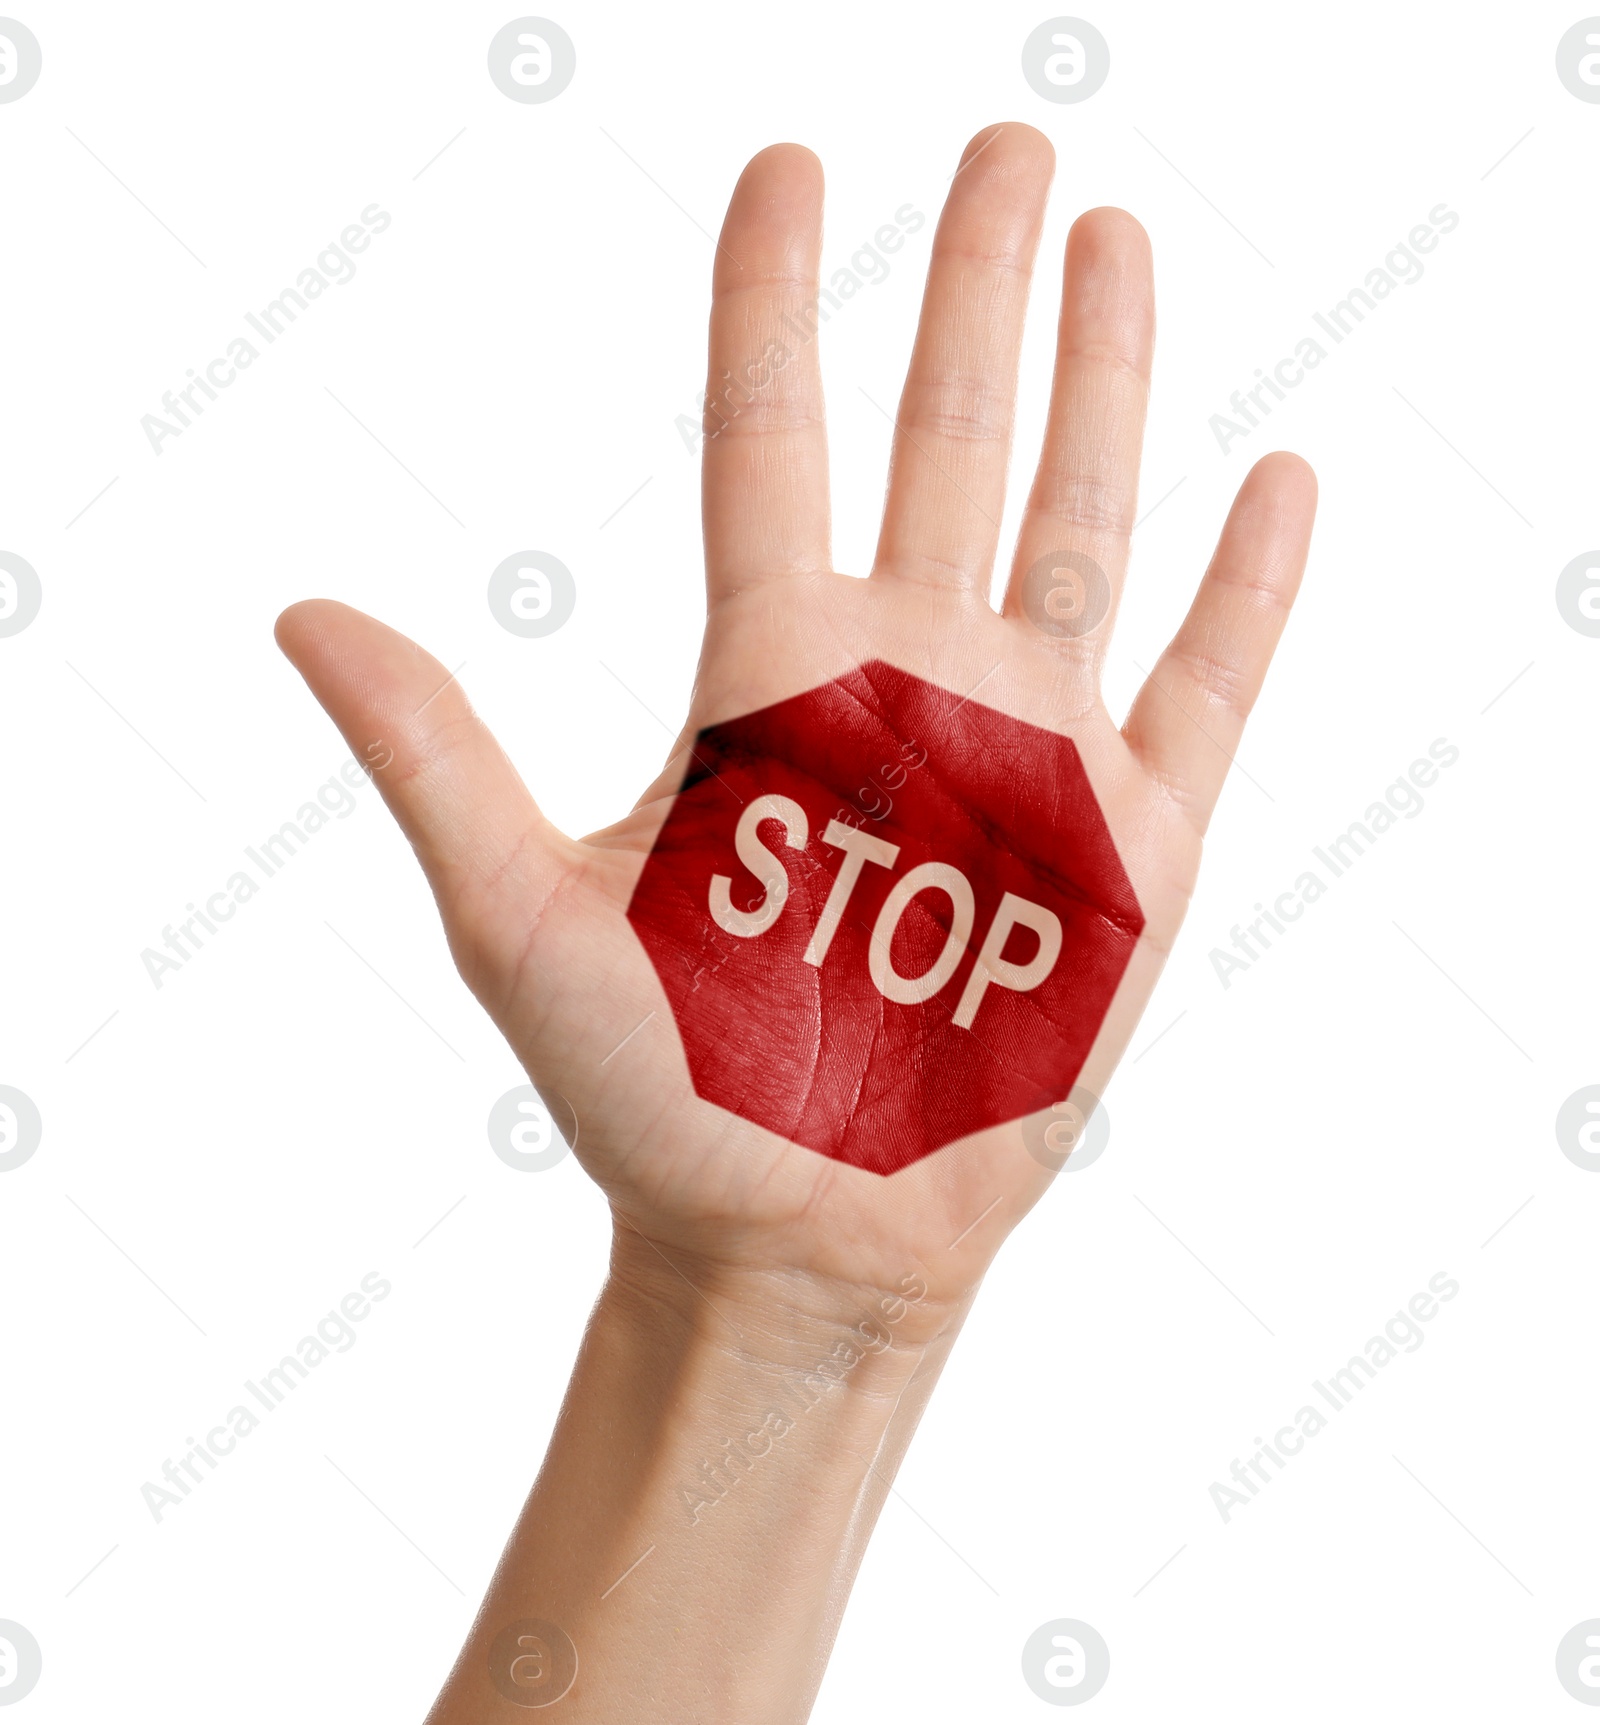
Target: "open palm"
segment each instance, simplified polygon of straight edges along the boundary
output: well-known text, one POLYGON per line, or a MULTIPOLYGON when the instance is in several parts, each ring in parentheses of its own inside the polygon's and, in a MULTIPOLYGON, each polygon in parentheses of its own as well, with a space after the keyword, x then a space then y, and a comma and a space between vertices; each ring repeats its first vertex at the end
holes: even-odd
POLYGON ((1081 216, 1069 237, 1049 424, 1001 612, 987 600, 1003 503, 1025 305, 1054 158, 1047 140, 1029 127, 1009 123, 978 134, 957 171, 935 238, 921 322, 895 426, 891 479, 874 569, 865 581, 832 570, 825 435, 816 341, 795 343, 816 302, 823 184, 817 159, 796 145, 772 146, 748 165, 731 202, 715 262, 704 493, 709 618, 690 714, 660 778, 618 824, 578 842, 551 827, 455 683, 437 661, 377 621, 328 600, 294 605, 279 621, 279 641, 357 752, 380 740, 393 755, 377 782, 428 873, 458 966, 537 1084, 576 1113, 579 1156, 627 1227, 691 1272, 794 1271, 884 1288, 913 1270, 950 1298, 970 1289, 1001 1240, 1049 1182, 1015 1122, 972 1135, 886 1179, 798 1146, 696 1097, 661 985, 624 914, 643 863, 681 781, 695 733, 881 660, 1074 741, 1147 920, 1079 1083, 1099 1095, 1126 1044, 1178 929, 1198 866, 1201 837, 1300 580, 1314 511, 1315 480, 1298 457, 1269 455, 1246 477, 1189 614, 1120 729, 1101 701, 1098 678, 1127 560, 1154 338, 1149 242, 1132 217, 1108 208, 1081 216), (1062 552, 1087 558, 1108 577, 1109 609, 1073 634, 1052 629, 1024 592, 1024 574, 1062 552))

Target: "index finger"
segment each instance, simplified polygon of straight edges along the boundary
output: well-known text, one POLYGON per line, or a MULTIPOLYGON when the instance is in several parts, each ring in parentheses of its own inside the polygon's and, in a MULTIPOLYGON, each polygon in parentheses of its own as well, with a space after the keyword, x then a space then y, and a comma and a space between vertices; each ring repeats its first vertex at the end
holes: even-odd
POLYGON ((703 461, 703 509, 709 603, 768 579, 831 567, 826 436, 817 338, 823 180, 818 158, 799 145, 780 143, 760 152, 746 167, 732 196, 715 257, 703 461))

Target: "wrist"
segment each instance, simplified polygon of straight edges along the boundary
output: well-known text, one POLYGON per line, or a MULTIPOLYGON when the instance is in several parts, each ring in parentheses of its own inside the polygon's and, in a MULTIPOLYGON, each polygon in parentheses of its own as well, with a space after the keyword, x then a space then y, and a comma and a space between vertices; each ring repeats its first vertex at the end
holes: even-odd
POLYGON ((966 1303, 936 1302, 914 1271, 900 1285, 846 1283, 805 1271, 716 1264, 647 1239, 619 1219, 608 1279, 590 1324, 589 1345, 652 1411, 637 1431, 633 1462, 637 1492, 628 1516, 637 1548, 653 1543, 664 1568, 701 1561, 734 1574, 774 1548, 789 1553, 788 1580, 773 1593, 765 1639, 777 1645, 782 1623, 823 1588, 823 1577, 851 1572, 964 1315, 966 1303))
POLYGON ((864 1393, 897 1395, 931 1350, 941 1355, 971 1307, 971 1291, 955 1297, 932 1288, 915 1259, 909 1258, 901 1275, 854 1281, 800 1267, 735 1264, 654 1240, 618 1214, 615 1223, 609 1273, 601 1307, 679 1344, 695 1343, 753 1371, 769 1375, 813 1372, 864 1393))
POLYGON ((802 1271, 731 1266, 647 1239, 619 1217, 612 1260, 542 1472, 434 1724, 499 1717, 488 1671, 495 1635, 520 1618, 555 1624, 580 1653, 580 1676, 562 1708, 570 1720, 801 1720, 806 1713, 853 1571, 966 1304, 934 1299, 912 1266, 900 1285, 852 1284, 802 1271), (724 1613, 726 1579, 757 1576, 732 1620, 724 1613))

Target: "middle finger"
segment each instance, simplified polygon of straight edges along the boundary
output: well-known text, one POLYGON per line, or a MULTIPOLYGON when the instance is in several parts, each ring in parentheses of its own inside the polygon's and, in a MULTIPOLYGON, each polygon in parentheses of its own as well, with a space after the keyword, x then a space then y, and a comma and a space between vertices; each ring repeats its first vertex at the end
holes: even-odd
POLYGON ((971 140, 954 180, 936 233, 919 327, 896 425, 887 500, 873 575, 986 591, 999 533, 1025 309, 1053 165, 1053 150, 1044 135, 1023 124, 991 127, 971 140))

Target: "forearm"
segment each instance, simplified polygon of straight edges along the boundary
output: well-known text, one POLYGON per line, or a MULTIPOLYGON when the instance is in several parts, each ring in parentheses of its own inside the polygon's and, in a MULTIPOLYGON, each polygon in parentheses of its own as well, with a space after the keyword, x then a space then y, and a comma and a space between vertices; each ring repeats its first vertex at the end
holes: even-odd
POLYGON ((773 1725, 807 1717, 856 1570, 894 1473, 964 1314, 964 1306, 936 1306, 913 1264, 898 1289, 844 1287, 779 1273, 709 1274, 622 1230, 547 1455, 458 1663, 430 1717, 430 1725, 516 1719, 559 1691, 573 1663, 562 1644, 533 1631, 520 1651, 501 1632, 527 1619, 556 1626, 572 1644, 577 1676, 551 1717, 575 1721, 694 1721, 773 1725), (491 1675, 491 1658, 520 1704, 507 1700, 491 1675))

